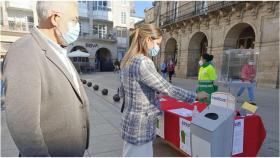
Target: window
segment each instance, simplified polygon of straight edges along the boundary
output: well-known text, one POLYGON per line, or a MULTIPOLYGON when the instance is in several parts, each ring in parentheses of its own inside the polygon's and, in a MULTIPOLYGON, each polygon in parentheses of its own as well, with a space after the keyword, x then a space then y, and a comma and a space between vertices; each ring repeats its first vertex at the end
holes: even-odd
POLYGON ((98 26, 93 26, 92 30, 93 28, 93 34, 98 34, 98 26))
POLYGON ((9 20, 8 19, 9 27, 10 30, 15 30, 15 21, 9 20))
POLYGON ((121 22, 122 24, 126 24, 126 14, 127 13, 123 12, 121 14, 121 22))
MULTIPOLYGON (((27 17, 8 17, 8 21, 9 27, 10 30, 25 31, 27 31, 27 17)), ((32 26, 33 28, 33 25, 32 26)))
POLYGON ((101 38, 106 38, 107 34, 107 26, 103 25, 98 25, 98 37, 101 38))
POLYGON ((127 35, 127 31, 128 30, 124 29, 122 31, 122 37, 126 37, 127 35))
POLYGON ((166 7, 167 12, 170 11, 170 2, 167 2, 166 5, 167 9, 166 7))
POLYGON ((97 10, 97 1, 93 1, 93 10, 97 10))
POLYGON ((27 16, 28 26, 29 29, 33 28, 34 24, 34 20, 32 16, 27 16))
POLYGON ((167 16, 166 18, 168 19, 166 19, 167 21, 171 20, 172 16, 171 18, 170 4, 172 2, 166 2, 166 6, 167 16))
POLYGON ((28 23, 29 22, 34 22, 34 20, 32 16, 27 16, 28 23))
POLYGON ((125 28, 117 28, 116 33, 117 33, 117 37, 127 37, 127 29, 125 28))
POLYGON ((174 6, 173 5, 174 9, 173 7, 174 12, 173 15, 175 16, 172 18, 176 19, 178 14, 178 2, 174 1, 176 2, 173 2, 174 6))
POLYGON ((103 6, 106 7, 107 7, 107 1, 103 1, 103 6))
POLYGON ((118 29, 117 32, 117 37, 121 37, 121 30, 118 29))
POLYGON ((93 10, 95 11, 96 10, 107 11, 111 11, 111 8, 107 8, 109 7, 109 2, 105 1, 93 1, 93 10))
POLYGON ((196 2, 195 3, 195 7, 196 13, 202 13, 207 12, 208 8, 208 6, 207 1, 198 1, 196 2))

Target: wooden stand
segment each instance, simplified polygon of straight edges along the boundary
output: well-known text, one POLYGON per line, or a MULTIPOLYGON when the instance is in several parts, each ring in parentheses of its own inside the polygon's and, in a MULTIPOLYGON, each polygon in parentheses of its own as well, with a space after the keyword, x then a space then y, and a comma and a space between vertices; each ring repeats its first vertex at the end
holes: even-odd
POLYGON ((162 139, 164 143, 168 144, 168 145, 180 153, 185 157, 192 157, 189 155, 185 152, 179 148, 178 149, 175 145, 168 141, 158 136, 158 138, 162 139))

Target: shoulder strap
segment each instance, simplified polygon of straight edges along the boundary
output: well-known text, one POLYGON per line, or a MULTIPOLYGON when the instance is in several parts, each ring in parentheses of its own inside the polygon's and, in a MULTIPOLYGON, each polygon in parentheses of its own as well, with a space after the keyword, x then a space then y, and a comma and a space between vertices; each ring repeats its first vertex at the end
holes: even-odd
POLYGON ((123 97, 123 101, 121 109, 121 113, 123 113, 125 105, 125 97, 123 97))

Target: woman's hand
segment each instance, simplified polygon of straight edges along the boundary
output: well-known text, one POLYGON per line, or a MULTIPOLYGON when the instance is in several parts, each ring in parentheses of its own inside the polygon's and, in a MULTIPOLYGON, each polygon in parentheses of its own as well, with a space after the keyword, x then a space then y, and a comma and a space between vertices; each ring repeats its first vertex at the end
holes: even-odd
POLYGON ((203 99, 207 99, 209 94, 203 91, 202 92, 198 92, 197 95, 196 99, 198 100, 203 99))

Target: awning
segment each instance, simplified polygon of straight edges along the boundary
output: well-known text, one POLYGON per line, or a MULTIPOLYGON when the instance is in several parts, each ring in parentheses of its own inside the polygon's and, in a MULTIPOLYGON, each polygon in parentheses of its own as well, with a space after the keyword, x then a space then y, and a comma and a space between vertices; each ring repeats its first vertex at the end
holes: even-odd
POLYGON ((88 57, 91 55, 89 53, 83 52, 79 50, 78 50, 76 51, 75 51, 68 53, 68 57, 88 57))

